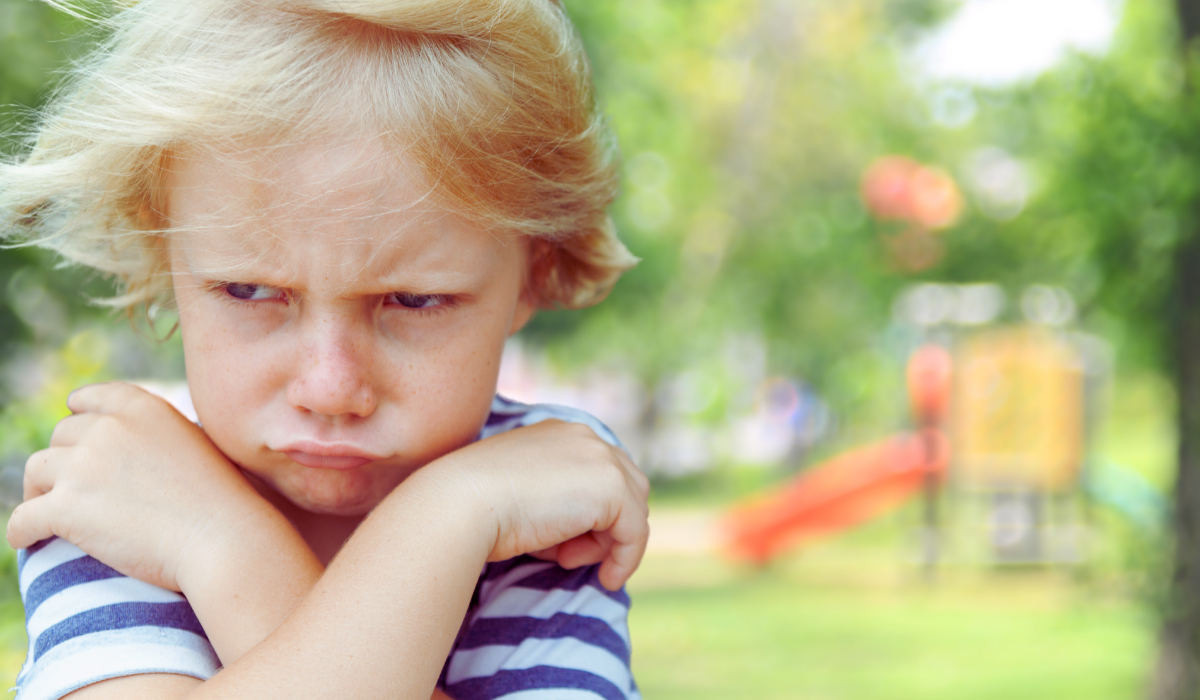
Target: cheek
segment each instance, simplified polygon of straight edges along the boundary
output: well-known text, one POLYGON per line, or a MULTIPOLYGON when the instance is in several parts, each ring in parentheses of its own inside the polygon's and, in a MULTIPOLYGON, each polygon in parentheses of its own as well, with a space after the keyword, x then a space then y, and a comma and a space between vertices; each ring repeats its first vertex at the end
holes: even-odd
POLYGON ((497 322, 495 316, 482 314, 468 320, 455 332, 442 335, 437 342, 421 343, 416 347, 394 349, 383 391, 389 393, 397 420, 410 427, 409 435, 423 434, 428 448, 435 453, 458 447, 476 437, 489 412, 495 391, 501 353, 507 335, 497 322))
POLYGON ((180 304, 180 325, 188 383, 196 411, 207 432, 227 453, 239 451, 230 441, 254 424, 253 414, 269 394, 269 388, 281 363, 263 348, 248 346, 220 315, 201 303, 180 304))

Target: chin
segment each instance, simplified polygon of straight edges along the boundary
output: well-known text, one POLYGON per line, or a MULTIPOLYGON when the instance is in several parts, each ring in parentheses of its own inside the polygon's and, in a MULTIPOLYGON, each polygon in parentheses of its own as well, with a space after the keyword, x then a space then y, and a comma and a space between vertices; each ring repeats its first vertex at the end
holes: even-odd
POLYGON ((306 479, 296 482, 276 485, 276 490, 295 506, 311 513, 336 516, 362 516, 368 514, 391 490, 382 489, 372 480, 361 475, 357 479, 346 472, 327 472, 314 479, 306 479))
POLYGON ((308 499, 289 498, 296 507, 313 514, 343 517, 358 517, 367 515, 381 499, 372 499, 368 501, 344 503, 338 502, 330 503, 308 499))

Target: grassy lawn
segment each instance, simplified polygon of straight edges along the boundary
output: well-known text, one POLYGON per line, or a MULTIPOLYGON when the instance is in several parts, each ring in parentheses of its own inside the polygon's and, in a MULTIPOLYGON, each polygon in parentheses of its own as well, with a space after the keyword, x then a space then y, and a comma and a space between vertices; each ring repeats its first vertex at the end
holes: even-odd
POLYGON ((710 556, 651 556, 631 584, 635 671, 646 700, 704 699, 875 700, 879 699, 964 700, 1126 700, 1139 697, 1151 652, 1151 626, 1139 607, 1081 587, 1062 572, 1040 571, 989 575, 978 570, 946 571, 935 583, 926 583, 905 565, 852 567, 798 559, 760 572, 735 569, 710 556))

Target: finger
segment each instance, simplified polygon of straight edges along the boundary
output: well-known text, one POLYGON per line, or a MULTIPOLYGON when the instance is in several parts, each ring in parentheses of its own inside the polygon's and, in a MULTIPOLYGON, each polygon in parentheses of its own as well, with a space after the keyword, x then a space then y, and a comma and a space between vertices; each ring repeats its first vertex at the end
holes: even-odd
POLYGON ((556 561, 563 569, 571 569, 603 562, 614 544, 610 534, 603 532, 589 532, 571 539, 559 545, 556 561))
POLYGON ((638 494, 644 499, 648 497, 651 488, 651 484, 648 477, 642 472, 632 460, 627 458, 626 461, 629 467, 629 472, 634 483, 637 489, 638 494))
POLYGON ((60 420, 56 425, 51 436, 50 447, 70 447, 76 445, 94 423, 99 414, 92 413, 75 413, 60 420))
POLYGON ((8 521, 6 532, 6 538, 9 544, 15 549, 26 548, 42 540, 52 537, 55 533, 51 530, 53 507, 48 497, 41 497, 23 502, 14 509, 8 521))
POLYGON ((153 396, 140 388, 124 382, 108 382, 83 386, 77 389, 68 396, 67 407, 74 413, 88 413, 111 414, 121 410, 132 402, 153 396))
POLYGON ((649 479, 640 469, 627 452, 618 448, 614 450, 618 460, 627 476, 628 481, 632 484, 635 493, 644 499, 648 496, 651 485, 649 479))
POLYGON ((649 526, 645 509, 631 506, 619 516, 616 524, 610 530, 614 543, 600 569, 599 576, 601 584, 610 590, 618 590, 636 570, 645 552, 649 535, 649 526))
POLYGON ((559 546, 555 544, 555 546, 540 550, 527 553, 528 555, 540 560, 554 562, 558 561, 558 550, 559 546))
POLYGON ((66 457, 67 448, 54 447, 36 452, 26 461, 23 480, 23 500, 27 501, 40 496, 52 490, 63 461, 66 457))

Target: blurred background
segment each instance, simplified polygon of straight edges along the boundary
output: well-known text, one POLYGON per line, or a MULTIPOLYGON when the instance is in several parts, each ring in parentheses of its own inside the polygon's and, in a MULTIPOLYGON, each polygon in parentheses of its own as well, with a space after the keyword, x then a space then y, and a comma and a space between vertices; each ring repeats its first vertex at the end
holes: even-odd
MULTIPOLYGON (((593 59, 597 86, 623 150, 623 192, 613 212, 624 240, 641 260, 602 305, 583 312, 544 312, 505 349, 500 391, 516 399, 570 404, 598 414, 618 434, 654 482, 650 552, 631 584, 635 671, 646 700, 923 698, 1190 699, 1197 697, 1200 547, 1199 521, 1200 360, 1200 218, 1200 112, 1188 39, 1200 31, 1200 4, 1162 0, 566 0, 593 59)), ((106 281, 29 249, 0 250, 0 498, 9 509, 18 500, 24 458, 45 444, 70 388, 101 379, 124 377, 185 401, 181 351, 166 322, 135 326, 86 302, 109 291, 106 281)), ((20 153, 20 132, 70 60, 86 50, 96 31, 31 0, 0 0, 0 150, 20 153)), ((4 550, 0 565, 0 674, 13 677, 26 652, 13 558, 4 550)))

